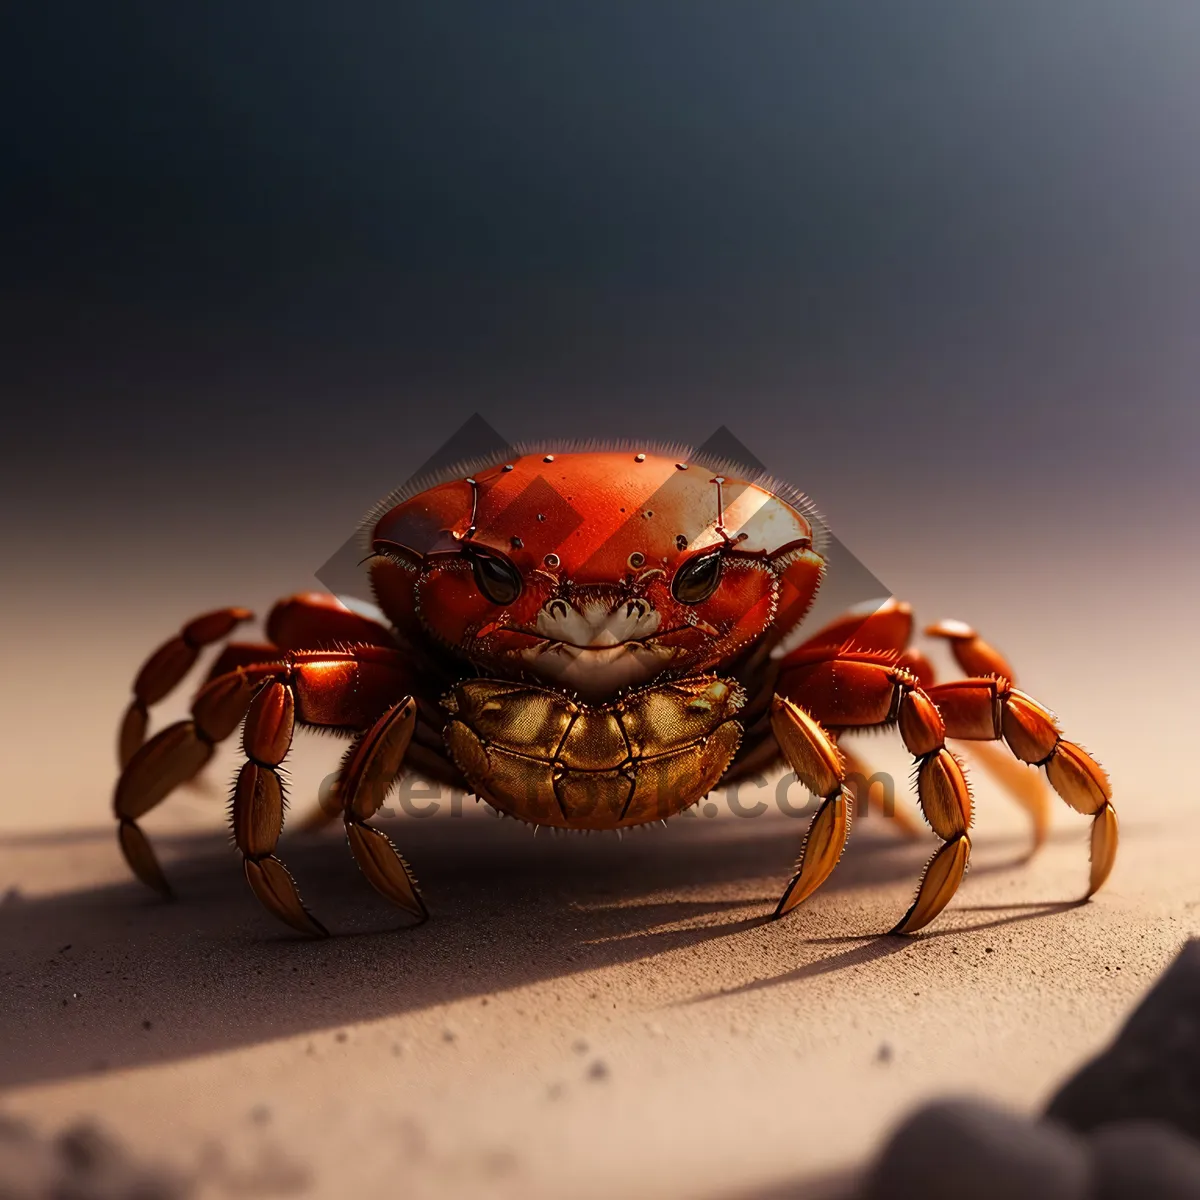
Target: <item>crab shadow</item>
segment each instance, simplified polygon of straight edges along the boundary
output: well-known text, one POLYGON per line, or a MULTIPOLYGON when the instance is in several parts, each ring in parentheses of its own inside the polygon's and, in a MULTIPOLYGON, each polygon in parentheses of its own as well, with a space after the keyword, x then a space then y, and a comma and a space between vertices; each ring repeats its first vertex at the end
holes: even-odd
MULTIPOLYGON (((15 1086, 176 1059, 402 1013, 639 960, 726 937, 732 954, 755 948, 736 944, 741 935, 783 937, 805 962, 785 979, 862 964, 902 948, 902 939, 864 936, 848 951, 829 955, 830 934, 849 932, 826 916, 807 928, 826 937, 798 938, 796 925, 769 919, 792 864, 801 831, 793 820, 686 821, 628 837, 536 837, 518 823, 479 817, 381 822, 414 864, 434 916, 415 926, 370 891, 338 835, 292 836, 279 850, 300 881, 307 900, 337 935, 320 942, 299 938, 280 927, 254 903, 222 834, 158 839, 180 899, 163 903, 132 881, 26 899, 14 893, 0 906, 1 986, 6 1012, 0 1086, 15 1086)), ((907 898, 930 849, 879 827, 859 830, 845 859, 823 890, 823 914, 836 913, 839 890, 901 885, 907 898)), ((95 864, 117 854, 110 830, 19 840, 23 854, 81 856, 95 864)), ((1021 839, 996 839, 988 849, 1013 853, 981 871, 1010 869, 1023 855, 1021 839)))

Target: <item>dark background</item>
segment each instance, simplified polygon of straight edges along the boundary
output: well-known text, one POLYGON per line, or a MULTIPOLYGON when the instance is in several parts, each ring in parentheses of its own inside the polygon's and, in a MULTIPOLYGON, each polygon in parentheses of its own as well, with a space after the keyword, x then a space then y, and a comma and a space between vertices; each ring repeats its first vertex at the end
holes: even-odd
POLYGON ((1189 532, 1196 487, 1200 175, 1200 6, 1087 0, 729 3, 61 3, 8 6, 0 36, 0 128, 4 146, 2 502, 22 570, 41 573, 88 548, 88 570, 190 550, 287 556, 280 589, 311 584, 295 564, 316 570, 373 500, 403 479, 476 410, 507 437, 642 435, 699 442, 724 423, 772 469, 808 489, 851 545, 875 528, 933 555, 972 536, 1011 553, 1058 538, 1058 554, 1102 554, 1110 530, 1189 532))

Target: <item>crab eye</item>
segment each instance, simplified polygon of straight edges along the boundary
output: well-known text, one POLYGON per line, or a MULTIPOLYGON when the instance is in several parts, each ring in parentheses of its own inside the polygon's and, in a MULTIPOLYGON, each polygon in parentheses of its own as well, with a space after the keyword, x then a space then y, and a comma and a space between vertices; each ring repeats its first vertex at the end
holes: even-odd
POLYGON ((676 574, 672 583, 672 593, 677 601, 690 605, 701 603, 712 595, 721 577, 722 565, 722 557, 719 551, 694 558, 684 564, 676 574))
POLYGON ((508 605, 514 602, 522 591, 522 579, 515 566, 505 558, 493 552, 484 552, 472 547, 467 547, 466 551, 471 562, 475 581, 481 593, 495 605, 508 605))

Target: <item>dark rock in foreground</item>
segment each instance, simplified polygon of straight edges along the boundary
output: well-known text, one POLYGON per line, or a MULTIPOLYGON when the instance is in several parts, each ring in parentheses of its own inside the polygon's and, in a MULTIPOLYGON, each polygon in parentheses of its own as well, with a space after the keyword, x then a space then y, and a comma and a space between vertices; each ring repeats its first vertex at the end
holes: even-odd
POLYGON ((1126 1023, 1112 1045, 1065 1084, 1051 1102, 1043 1120, 1037 1123, 975 1100, 941 1101, 917 1111, 896 1130, 871 1168, 859 1200, 897 1200, 919 1196, 927 1200, 1007 1200, 1011 1197, 1067 1200, 1200 1200, 1200 939, 1189 942, 1126 1023))
POLYGON ((872 1168, 862 1192, 862 1200, 905 1200, 918 1196, 926 1200, 1015 1200, 1090 1200, 1088 1156, 1080 1139, 1051 1125, 1040 1126, 982 1102, 967 1099, 939 1101, 917 1111, 899 1127, 872 1168))
POLYGON ((1049 1104, 1046 1115, 1084 1132, 1115 1121, 1149 1119, 1165 1122, 1195 1139, 1200 1139, 1200 939, 1190 940, 1127 1022, 1111 1046, 1066 1083, 1049 1104))
POLYGON ((1200 1195, 1200 1145, 1165 1124, 1147 1121, 1131 1121, 1101 1127, 1090 1136, 1094 1181, 1092 1200, 1193 1200, 1200 1195))
POLYGON ((1017 1200, 1200 1200, 1200 1145, 1163 1122, 1135 1121, 1107 1124, 1084 1137, 1053 1121, 1033 1121, 977 1100, 942 1100, 917 1111, 897 1129, 870 1170, 855 1200, 1017 1200))

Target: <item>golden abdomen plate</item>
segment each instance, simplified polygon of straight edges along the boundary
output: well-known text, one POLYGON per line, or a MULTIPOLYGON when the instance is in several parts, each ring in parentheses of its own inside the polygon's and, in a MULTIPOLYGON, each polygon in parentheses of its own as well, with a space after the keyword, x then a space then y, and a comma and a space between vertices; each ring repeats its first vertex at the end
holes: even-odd
POLYGON ((444 733, 450 754, 475 791, 499 810, 535 824, 577 828, 609 829, 663 819, 698 801, 716 785, 736 751, 743 730, 736 715, 746 700, 739 685, 710 675, 643 687, 605 705, 588 705, 556 690, 526 683, 474 679, 461 683, 441 701, 451 716, 444 733))

